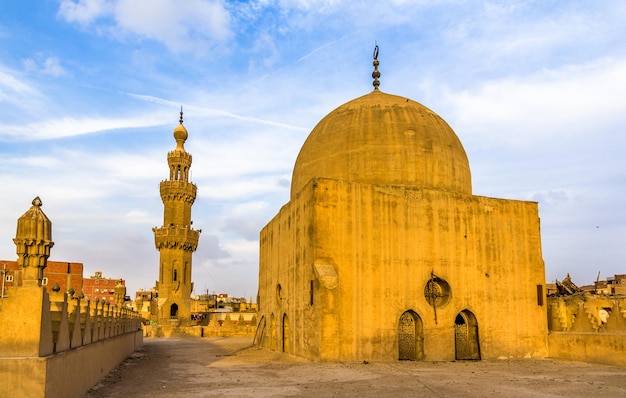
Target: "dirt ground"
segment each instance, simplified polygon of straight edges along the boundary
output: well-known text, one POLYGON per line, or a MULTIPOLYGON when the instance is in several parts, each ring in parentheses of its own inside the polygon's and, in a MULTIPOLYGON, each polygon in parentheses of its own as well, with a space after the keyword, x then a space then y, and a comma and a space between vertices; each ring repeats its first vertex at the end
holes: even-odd
POLYGON ((599 397, 626 397, 626 369, 616 367, 552 360, 517 360, 426 362, 399 361, 390 363, 314 363, 289 355, 251 347, 251 338, 193 338, 167 339, 149 338, 144 340, 144 347, 132 355, 86 394, 85 398, 126 397, 331 397, 599 397))

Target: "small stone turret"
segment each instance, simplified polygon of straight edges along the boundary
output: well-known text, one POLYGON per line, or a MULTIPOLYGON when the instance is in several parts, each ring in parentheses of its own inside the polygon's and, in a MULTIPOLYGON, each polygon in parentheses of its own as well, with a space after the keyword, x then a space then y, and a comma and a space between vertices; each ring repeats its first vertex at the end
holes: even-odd
MULTIPOLYGON (((46 288, 42 286, 43 272, 46 266, 50 251, 54 244, 52 240, 52 223, 41 209, 42 203, 38 196, 32 202, 32 207, 18 219, 16 236, 14 240, 18 257, 17 263, 23 267, 23 285, 15 287, 9 298, 3 299, 0 315, 0 351, 5 357, 43 357, 54 353, 54 348, 49 296, 46 288)), ((53 292, 57 294, 53 284, 53 292)))
POLYGON ((122 308, 126 294, 126 288, 124 284, 122 279, 119 279, 115 287, 114 292, 114 296, 115 304, 119 307, 117 308, 122 308))
POLYGON ((43 278, 43 271, 47 265, 47 260, 50 254, 50 250, 54 244, 52 240, 52 223, 41 209, 42 203, 41 198, 37 197, 32 201, 32 207, 18 219, 16 236, 14 240, 16 247, 16 252, 18 256, 17 263, 24 268, 23 281, 23 286, 40 286, 43 278))

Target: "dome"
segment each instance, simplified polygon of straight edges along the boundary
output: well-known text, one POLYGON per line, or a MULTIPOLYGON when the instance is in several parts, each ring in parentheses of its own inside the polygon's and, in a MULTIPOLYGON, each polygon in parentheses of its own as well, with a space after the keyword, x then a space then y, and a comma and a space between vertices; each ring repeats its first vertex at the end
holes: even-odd
POLYGON ((38 196, 32 200, 32 207, 19 218, 17 222, 17 226, 16 239, 30 241, 36 243, 44 241, 51 241, 52 237, 52 223, 41 209, 42 205, 42 201, 38 196))
POLYGON ((173 134, 174 134, 175 141, 181 145, 178 145, 182 147, 182 146, 188 137, 188 132, 187 130, 181 122, 174 130, 173 134))
POLYGON ((292 179, 291 199, 313 178, 318 177, 376 185, 389 185, 436 189, 471 194, 471 175, 467 156, 460 141, 452 129, 440 116, 421 104, 403 97, 387 94, 377 90, 341 105, 320 121, 310 134, 303 145, 295 163, 292 179))
POLYGON ((173 134, 177 144, 176 151, 184 151, 184 144, 188 136, 188 132, 183 123, 183 110, 181 105, 179 125, 174 129, 173 134))

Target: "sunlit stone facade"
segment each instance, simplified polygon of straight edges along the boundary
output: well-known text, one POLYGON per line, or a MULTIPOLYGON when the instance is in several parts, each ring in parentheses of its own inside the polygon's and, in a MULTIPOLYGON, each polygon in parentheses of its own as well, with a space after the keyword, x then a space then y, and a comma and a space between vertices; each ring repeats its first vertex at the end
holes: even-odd
POLYGON ((263 346, 320 361, 440 360, 546 356, 545 270, 542 257, 537 203, 472 195, 469 162, 459 138, 443 119, 416 101, 380 92, 375 84, 375 91, 340 106, 320 121, 304 143, 294 166, 290 200, 260 232, 259 323, 256 342, 263 346))
POLYGON ((160 253, 159 275, 157 283, 158 297, 158 325, 170 326, 189 325, 191 321, 191 314, 190 310, 191 302, 190 296, 193 289, 191 278, 192 272, 192 254, 196 250, 201 230, 192 229, 191 210, 196 197, 197 187, 189 179, 192 157, 184 148, 184 144, 189 135, 183 124, 181 111, 180 124, 174 129, 174 137, 177 144, 176 148, 168 153, 167 158, 169 169, 169 179, 160 182, 160 193, 164 206, 164 219, 162 228, 153 228, 156 248, 160 253))

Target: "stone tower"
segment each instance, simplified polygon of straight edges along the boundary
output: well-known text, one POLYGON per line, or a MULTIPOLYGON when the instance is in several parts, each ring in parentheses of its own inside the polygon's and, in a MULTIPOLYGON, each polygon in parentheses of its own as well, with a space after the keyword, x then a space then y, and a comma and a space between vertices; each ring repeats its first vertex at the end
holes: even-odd
POLYGON ((42 202, 38 196, 32 202, 32 207, 18 219, 16 235, 14 242, 16 246, 16 252, 18 256, 17 263, 22 266, 24 271, 23 282, 23 286, 41 286, 44 270, 47 265, 47 260, 50 254, 50 250, 54 244, 52 241, 52 226, 51 222, 41 209, 42 202))
POLYGON ((8 298, 2 298, 2 308, 0 319, 0 352, 5 358, 15 357, 41 357, 50 355, 54 352, 53 336, 50 312, 50 300, 46 288, 42 286, 43 272, 47 265, 47 261, 54 243, 52 239, 52 224, 50 220, 41 209, 42 205, 40 198, 36 197, 32 202, 32 206, 18 219, 17 224, 16 236, 13 240, 16 246, 17 262, 22 268, 23 285, 12 288, 8 298))
POLYGON ((168 153, 169 179, 160 182, 160 193, 164 206, 164 217, 163 226, 159 228, 153 228, 156 248, 160 253, 159 278, 157 282, 158 296, 158 321, 160 325, 186 325, 190 323, 190 295, 194 285, 191 281, 192 269, 192 254, 197 247, 201 230, 192 229, 191 209, 196 197, 197 186, 189 181, 189 174, 192 161, 192 157, 183 147, 189 134, 183 124, 183 113, 181 108, 180 117, 180 123, 174 130, 174 137, 176 141, 176 148, 168 153))

